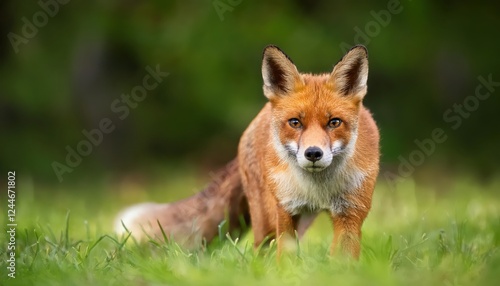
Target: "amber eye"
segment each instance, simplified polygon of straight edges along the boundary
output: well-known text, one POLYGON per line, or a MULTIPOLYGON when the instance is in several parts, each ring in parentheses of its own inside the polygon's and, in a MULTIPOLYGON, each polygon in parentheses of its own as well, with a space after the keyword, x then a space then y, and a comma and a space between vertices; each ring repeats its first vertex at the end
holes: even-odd
POLYGON ((302 126, 302 124, 299 119, 295 118, 293 118, 288 120, 289 125, 293 128, 301 128, 302 126))
POLYGON ((342 124, 342 120, 338 118, 335 118, 331 119, 328 123, 328 127, 332 128, 336 128, 340 126, 342 124))

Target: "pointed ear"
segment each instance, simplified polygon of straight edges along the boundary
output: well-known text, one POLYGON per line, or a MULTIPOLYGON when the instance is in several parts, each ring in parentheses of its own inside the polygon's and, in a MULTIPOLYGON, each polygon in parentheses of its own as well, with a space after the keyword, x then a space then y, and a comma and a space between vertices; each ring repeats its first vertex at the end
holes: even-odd
POLYGON ((330 77, 330 81, 333 86, 335 91, 344 96, 353 96, 361 100, 365 95, 367 91, 368 63, 367 49, 364 46, 358 45, 349 50, 345 56, 335 65, 330 77))
POLYGON ((276 96, 282 96, 293 90, 298 85, 304 84, 303 83, 302 79, 296 67, 286 54, 277 47, 272 45, 269 45, 263 50, 262 75, 264 83, 263 87, 265 96, 270 99, 276 96))

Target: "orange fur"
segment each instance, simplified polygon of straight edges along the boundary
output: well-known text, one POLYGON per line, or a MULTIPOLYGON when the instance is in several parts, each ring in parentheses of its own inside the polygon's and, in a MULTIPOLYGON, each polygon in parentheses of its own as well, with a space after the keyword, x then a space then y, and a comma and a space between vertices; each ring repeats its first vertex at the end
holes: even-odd
POLYGON ((293 235, 297 226, 294 222, 304 213, 326 211, 330 212, 335 230, 332 253, 338 246, 356 258, 360 252, 361 226, 369 211, 379 162, 378 131, 370 113, 362 106, 362 99, 366 91, 367 62, 365 49, 360 47, 351 50, 335 68, 332 74, 317 75, 299 74, 292 62, 278 48, 270 46, 265 50, 263 64, 264 92, 270 101, 257 116, 242 136, 238 150, 243 189, 249 204, 250 212, 255 238, 255 246, 260 245, 265 237, 274 236, 278 239, 278 253, 281 253, 282 245, 280 237, 285 233, 293 235), (310 162, 298 159, 307 147, 318 146, 326 153, 328 148, 334 149, 335 144, 341 144, 345 149, 344 153, 334 154, 331 162, 322 163, 324 168, 318 171, 306 167, 310 162), (331 130, 327 125, 331 118, 340 118, 343 124, 331 130), (297 118, 301 125, 298 129, 290 126, 289 119, 297 118), (343 86, 350 83, 354 86, 343 86))

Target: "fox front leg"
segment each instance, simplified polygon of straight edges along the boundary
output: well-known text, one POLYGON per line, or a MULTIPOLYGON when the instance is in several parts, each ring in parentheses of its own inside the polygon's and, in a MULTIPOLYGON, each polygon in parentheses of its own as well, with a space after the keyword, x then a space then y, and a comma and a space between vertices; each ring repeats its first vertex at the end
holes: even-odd
POLYGON ((276 212, 277 210, 276 217, 276 232, 277 252, 277 256, 278 262, 283 251, 288 249, 290 245, 294 245, 295 237, 294 221, 293 220, 292 215, 287 212, 282 206, 278 206, 276 212))

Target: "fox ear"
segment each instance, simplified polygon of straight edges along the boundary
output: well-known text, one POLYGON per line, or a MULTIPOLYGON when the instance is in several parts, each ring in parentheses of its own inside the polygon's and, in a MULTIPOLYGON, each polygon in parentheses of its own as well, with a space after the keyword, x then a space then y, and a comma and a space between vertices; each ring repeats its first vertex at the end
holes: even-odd
POLYGON ((282 96, 293 90, 297 84, 302 84, 302 79, 296 67, 287 55, 277 47, 273 45, 269 45, 263 50, 262 75, 264 83, 263 87, 265 96, 270 99, 276 96, 282 96))
POLYGON ((361 100, 365 95, 367 91, 368 61, 367 49, 361 45, 357 45, 347 52, 347 54, 335 65, 330 77, 330 81, 333 85, 335 91, 345 96, 353 96, 361 100))

